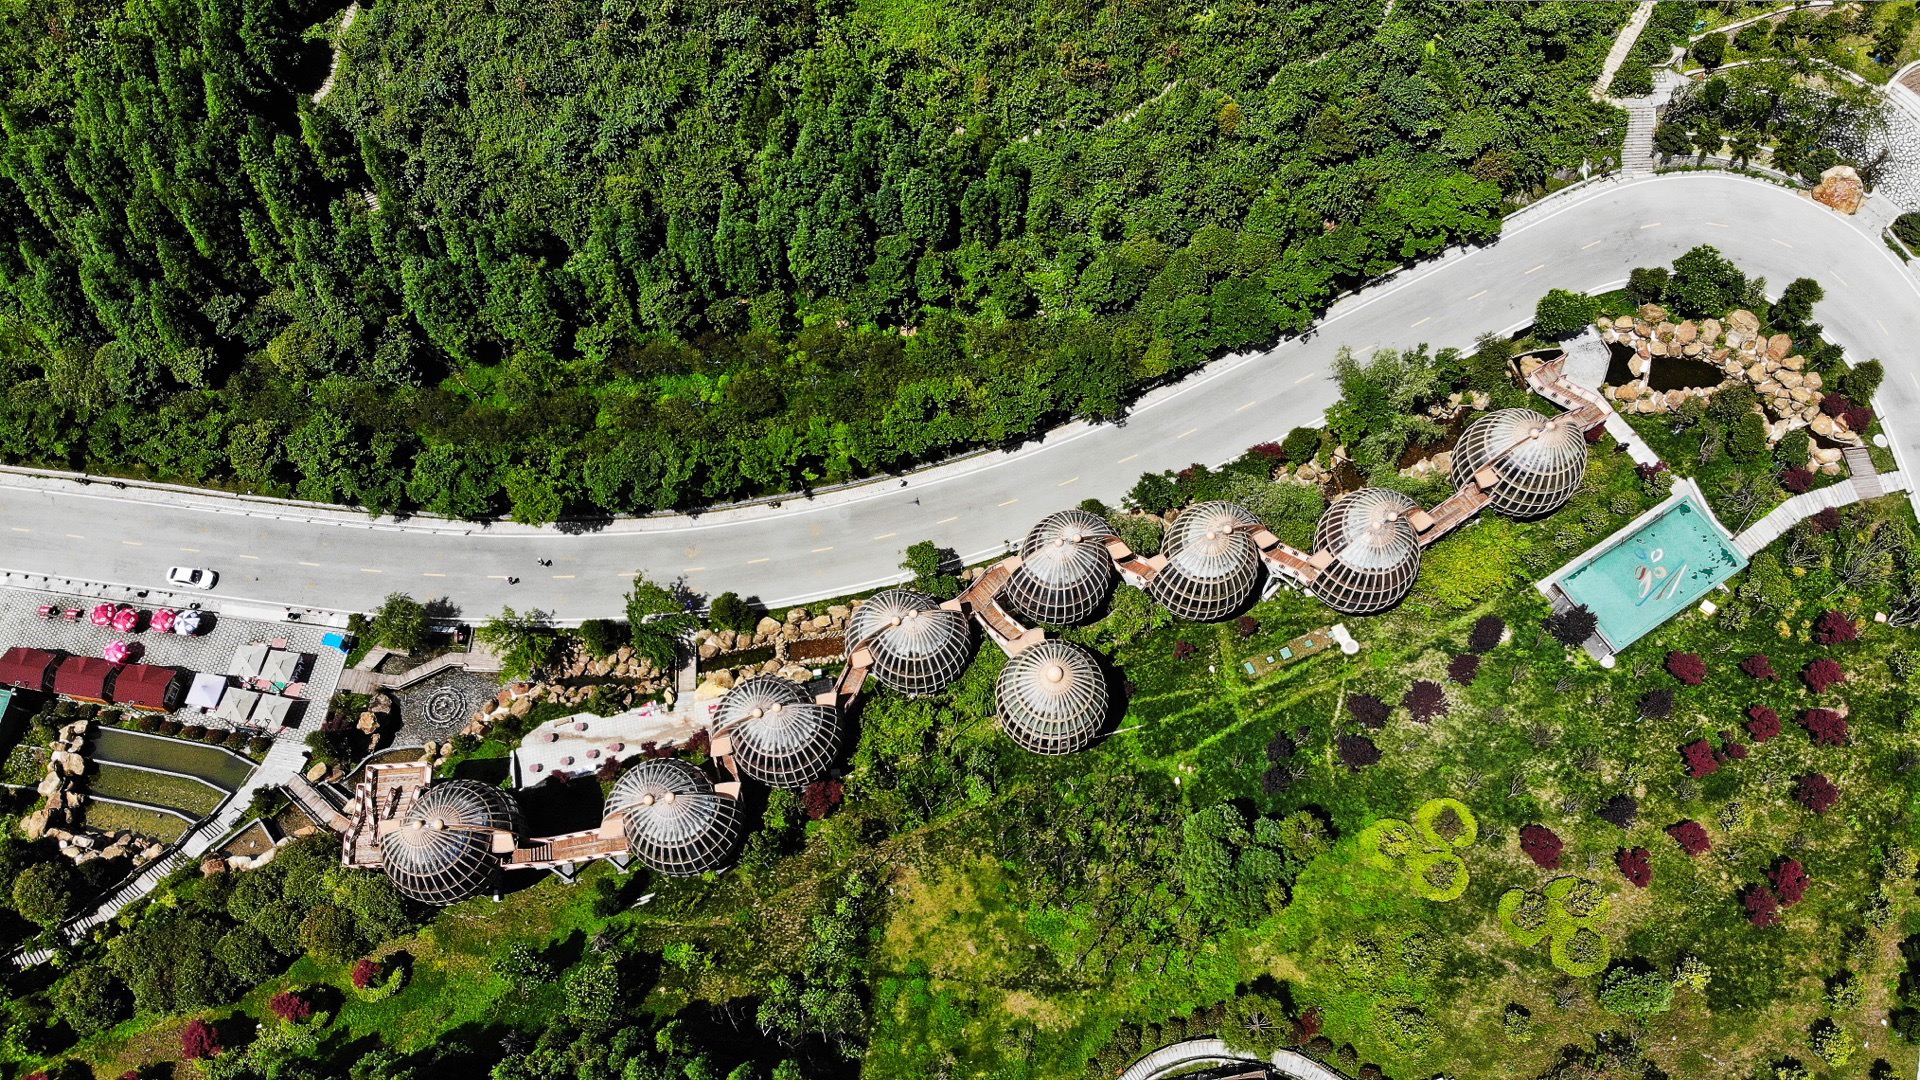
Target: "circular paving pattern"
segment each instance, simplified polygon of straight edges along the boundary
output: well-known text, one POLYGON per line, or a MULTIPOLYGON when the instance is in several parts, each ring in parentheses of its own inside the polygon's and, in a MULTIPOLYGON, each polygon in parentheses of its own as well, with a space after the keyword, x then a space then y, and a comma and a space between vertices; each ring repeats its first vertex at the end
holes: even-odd
POLYGON ((402 726, 395 738, 395 745, 421 745, 428 741, 442 741, 457 733, 483 704, 499 692, 498 680, 457 669, 452 669, 434 674, 418 684, 395 692, 402 726))

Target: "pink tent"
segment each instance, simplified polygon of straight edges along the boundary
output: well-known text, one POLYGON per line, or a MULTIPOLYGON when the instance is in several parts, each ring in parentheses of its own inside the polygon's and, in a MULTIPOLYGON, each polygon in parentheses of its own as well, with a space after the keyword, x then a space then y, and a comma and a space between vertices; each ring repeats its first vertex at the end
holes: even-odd
POLYGON ((160 609, 153 613, 151 621, 151 629, 157 633, 172 633, 177 613, 170 609, 160 609))
POLYGON ((133 633, 139 621, 140 612, 132 607, 122 607, 115 613, 112 623, 114 630, 123 633, 133 633))
POLYGON ((134 656, 134 646, 126 642, 114 641, 105 646, 102 655, 105 660, 116 664, 130 662, 134 656))
POLYGON ((114 604, 102 603, 95 606, 90 613, 90 622, 95 626, 106 627, 111 625, 115 614, 114 604))

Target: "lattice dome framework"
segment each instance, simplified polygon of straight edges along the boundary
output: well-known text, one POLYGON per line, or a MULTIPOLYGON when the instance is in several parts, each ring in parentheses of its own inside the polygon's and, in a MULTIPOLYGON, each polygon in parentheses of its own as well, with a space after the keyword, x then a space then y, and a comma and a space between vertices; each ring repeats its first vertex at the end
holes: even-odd
POLYGON ((1198 503, 1179 514, 1169 527, 1162 549, 1168 563, 1150 579, 1149 590, 1153 598, 1177 616, 1192 621, 1214 621, 1227 617, 1244 604, 1256 587, 1260 570, 1260 555, 1249 534, 1261 525, 1246 509, 1226 501, 1198 503))
POLYGON ((716 791, 706 773, 690 763, 676 758, 645 759, 620 776, 609 795, 606 812, 620 814, 626 838, 635 855, 652 870, 672 876, 689 876, 722 869, 731 860, 740 839, 741 825, 735 800, 716 791))
POLYGON ((380 839, 383 868, 399 891, 420 903, 446 907, 480 894, 495 881, 500 861, 494 849, 495 832, 506 832, 518 839, 525 831, 518 804, 502 790, 469 780, 447 780, 426 788, 409 808, 398 828, 390 830, 380 839))
POLYGON ((799 684, 775 675, 759 675, 742 682, 727 693, 719 705, 714 722, 715 730, 730 735, 735 763, 744 775, 773 787, 799 791, 826 775, 839 748, 840 732, 838 708, 814 702, 799 684))
POLYGON ((1489 491, 1490 507, 1503 514, 1518 518, 1536 518, 1559 509, 1580 489, 1588 462, 1588 447, 1583 433, 1564 415, 1550 419, 1530 409, 1513 408, 1493 411, 1477 419, 1467 428, 1452 453, 1452 477, 1456 486, 1464 487, 1480 469, 1490 464, 1502 480, 1489 491))
POLYGON ((1333 560, 1315 576, 1311 589, 1322 601, 1345 614, 1363 615, 1385 610, 1401 600, 1411 588, 1419 572, 1421 554, 1418 535, 1407 515, 1418 506, 1403 494, 1383 488, 1366 487, 1342 497, 1323 514, 1316 528, 1315 549, 1330 554, 1333 560))
POLYGON ((940 608, 931 598, 910 589, 898 588, 880 592, 855 609, 849 621, 846 639, 849 657, 862 644, 873 653, 873 674, 889 687, 912 696, 936 693, 951 684, 963 672, 971 656, 971 623, 961 612, 940 608))
POLYGON ((1044 625, 1065 626, 1086 622, 1098 612, 1110 591, 1115 570, 1103 541, 1114 533, 1104 518, 1075 508, 1046 516, 1030 530, 1020 547, 1021 564, 1012 574, 1002 595, 1016 611, 1044 625))
POLYGON ((1092 744, 1106 720, 1110 700, 1106 675, 1090 651, 1071 643, 1051 639, 1037 643, 1010 659, 997 679, 995 693, 1001 727, 1012 740, 1025 749, 1038 754, 1059 755, 1077 752, 1092 744))

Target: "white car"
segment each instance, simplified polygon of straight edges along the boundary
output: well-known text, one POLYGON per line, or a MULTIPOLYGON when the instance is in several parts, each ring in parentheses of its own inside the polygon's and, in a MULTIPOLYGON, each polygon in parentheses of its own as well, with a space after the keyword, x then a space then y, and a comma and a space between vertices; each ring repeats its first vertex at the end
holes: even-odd
POLYGON ((170 568, 167 573, 167 578, 170 584, 177 587, 201 590, 211 590, 217 581, 217 573, 211 569, 176 566, 170 568))

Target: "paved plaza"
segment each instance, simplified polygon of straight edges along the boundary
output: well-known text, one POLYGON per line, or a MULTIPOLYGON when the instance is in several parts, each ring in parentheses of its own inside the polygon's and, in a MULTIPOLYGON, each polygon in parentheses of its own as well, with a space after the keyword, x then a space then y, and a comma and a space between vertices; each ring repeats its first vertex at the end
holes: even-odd
MULTIPOLYGON (((91 624, 86 616, 100 600, 75 594, 53 594, 32 590, 0 588, 0 649, 13 646, 62 651, 77 656, 100 657, 105 646, 114 641, 137 643, 145 649, 138 662, 220 675, 226 672, 236 649, 249 643, 285 639, 287 650, 310 656, 305 696, 312 719, 301 719, 301 730, 314 730, 340 677, 345 655, 321 643, 326 627, 278 622, 269 623, 214 614, 207 618, 203 632, 192 636, 151 632, 124 634, 91 624), (83 612, 80 622, 68 622, 64 618, 42 619, 37 612, 44 603, 63 609, 77 608, 83 612)), ((199 708, 183 706, 171 715, 176 721, 220 727, 234 726, 203 715, 199 708)))

